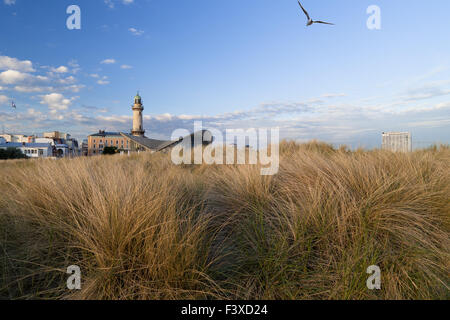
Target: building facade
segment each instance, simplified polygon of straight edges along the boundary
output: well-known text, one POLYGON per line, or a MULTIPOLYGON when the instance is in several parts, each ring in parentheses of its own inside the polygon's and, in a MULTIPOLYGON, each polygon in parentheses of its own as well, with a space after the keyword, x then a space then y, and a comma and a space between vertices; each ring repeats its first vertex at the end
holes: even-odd
POLYGON ((0 137, 4 138, 7 141, 5 142, 16 143, 31 143, 35 142, 35 136, 29 136, 21 134, 11 134, 3 133, 5 134, 0 134, 0 137))
POLYGON ((27 157, 34 158, 41 158, 52 157, 53 155, 53 149, 51 145, 44 143, 28 143, 19 148, 27 157))
POLYGON ((67 133, 63 133, 58 131, 54 131, 52 132, 47 132, 43 133, 43 137, 45 138, 56 139, 65 139, 63 140, 71 139, 71 135, 67 133))
POLYGON ((412 152, 412 142, 411 133, 407 132, 387 132, 389 133, 382 132, 382 149, 394 152, 412 152))
POLYGON ((44 158, 53 156, 53 148, 50 144, 44 143, 26 143, 10 142, 0 144, 0 149, 5 149, 12 148, 19 149, 25 155, 30 158, 44 158))
POLYGON ((128 151, 130 146, 129 139, 123 136, 118 132, 111 132, 99 131, 98 133, 88 136, 88 147, 87 154, 89 156, 102 154, 105 147, 115 147, 119 150, 128 151))
POLYGON ((55 147, 55 156, 60 157, 75 157, 80 156, 80 150, 77 139, 71 138, 71 134, 55 131, 53 132, 47 132, 42 135, 45 137, 39 137, 35 138, 35 143, 49 143, 55 147))
POLYGON ((88 139, 83 139, 81 147, 81 155, 84 156, 88 156, 89 149, 88 146, 88 139))

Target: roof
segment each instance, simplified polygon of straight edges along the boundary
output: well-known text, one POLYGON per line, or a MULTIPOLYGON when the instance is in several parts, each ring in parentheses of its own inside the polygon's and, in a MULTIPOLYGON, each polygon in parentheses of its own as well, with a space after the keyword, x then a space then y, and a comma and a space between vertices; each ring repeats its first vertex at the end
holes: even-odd
POLYGON ((113 136, 118 137, 116 136, 121 136, 121 133, 119 132, 100 132, 98 133, 92 134, 89 136, 96 137, 100 137, 113 136))
POLYGON ((137 93, 135 97, 135 99, 141 99, 141 95, 140 97, 139 92, 138 90, 137 93))
POLYGON ((158 147, 157 151, 160 151, 174 145, 178 143, 183 140, 179 139, 181 140, 175 141, 166 141, 160 145, 158 147))
MULTIPOLYGON (((135 136, 125 133, 121 133, 121 135, 149 149, 157 151, 161 151, 167 148, 172 147, 182 141, 186 140, 190 140, 193 146, 195 142, 194 139, 195 133, 190 134, 190 135, 175 141, 167 140, 160 140, 152 139, 145 137, 135 136)), ((212 143, 212 137, 211 133, 207 130, 201 130, 203 140, 203 144, 208 144, 212 143)))
POLYGON ((26 142, 25 147, 36 148, 46 148, 51 147, 51 144, 47 143, 27 143, 26 142))
POLYGON ((51 147, 51 145, 47 143, 24 143, 26 144, 21 143, 17 143, 13 142, 15 143, 8 143, 0 144, 0 148, 20 148, 24 147, 29 148, 47 148, 51 147))
POLYGON ((149 149, 155 150, 159 150, 161 146, 167 143, 174 143, 171 141, 167 141, 152 139, 146 137, 136 136, 124 133, 121 133, 121 135, 149 149))
POLYGON ((6 143, 0 144, 0 148, 18 148, 23 146, 23 144, 22 143, 8 142, 6 143))

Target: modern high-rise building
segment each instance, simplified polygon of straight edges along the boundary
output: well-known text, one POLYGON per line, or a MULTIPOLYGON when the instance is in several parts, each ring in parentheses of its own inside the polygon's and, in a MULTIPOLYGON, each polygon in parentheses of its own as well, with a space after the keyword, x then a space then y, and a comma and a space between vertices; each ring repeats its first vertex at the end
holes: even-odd
POLYGON ((412 144, 411 133, 407 132, 386 132, 388 133, 382 132, 382 150, 388 150, 394 152, 412 152, 412 144))

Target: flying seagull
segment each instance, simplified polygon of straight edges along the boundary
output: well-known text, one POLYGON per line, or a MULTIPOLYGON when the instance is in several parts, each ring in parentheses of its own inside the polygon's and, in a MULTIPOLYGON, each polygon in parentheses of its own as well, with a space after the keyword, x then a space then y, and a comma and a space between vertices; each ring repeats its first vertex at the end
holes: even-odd
POLYGON ((12 102, 12 108, 16 109, 16 106, 13 100, 12 102))
POLYGON ((315 21, 311 19, 307 11, 306 11, 302 5, 299 0, 298 1, 298 3, 305 14, 308 20, 306 26, 309 26, 315 23, 319 23, 323 24, 334 25, 333 23, 330 23, 322 21, 315 21))

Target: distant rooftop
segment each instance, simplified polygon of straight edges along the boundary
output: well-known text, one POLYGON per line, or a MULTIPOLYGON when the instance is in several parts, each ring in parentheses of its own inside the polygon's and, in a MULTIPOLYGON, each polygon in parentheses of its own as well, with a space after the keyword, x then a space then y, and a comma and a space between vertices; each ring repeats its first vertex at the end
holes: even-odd
POLYGON ((120 132, 111 132, 99 131, 99 132, 95 134, 91 134, 90 136, 95 137, 119 137, 121 136, 120 132))
POLYGON ((0 148, 18 148, 22 147, 35 148, 47 148, 51 146, 49 143, 25 143, 9 142, 11 143, 6 143, 0 144, 0 148))
POLYGON ((382 132, 382 134, 387 135, 401 135, 410 134, 410 132, 382 132))
POLYGON ((163 147, 165 147, 171 144, 175 143, 175 141, 168 141, 152 139, 146 137, 136 136, 124 133, 121 133, 121 135, 143 146, 153 150, 159 150, 163 147))

